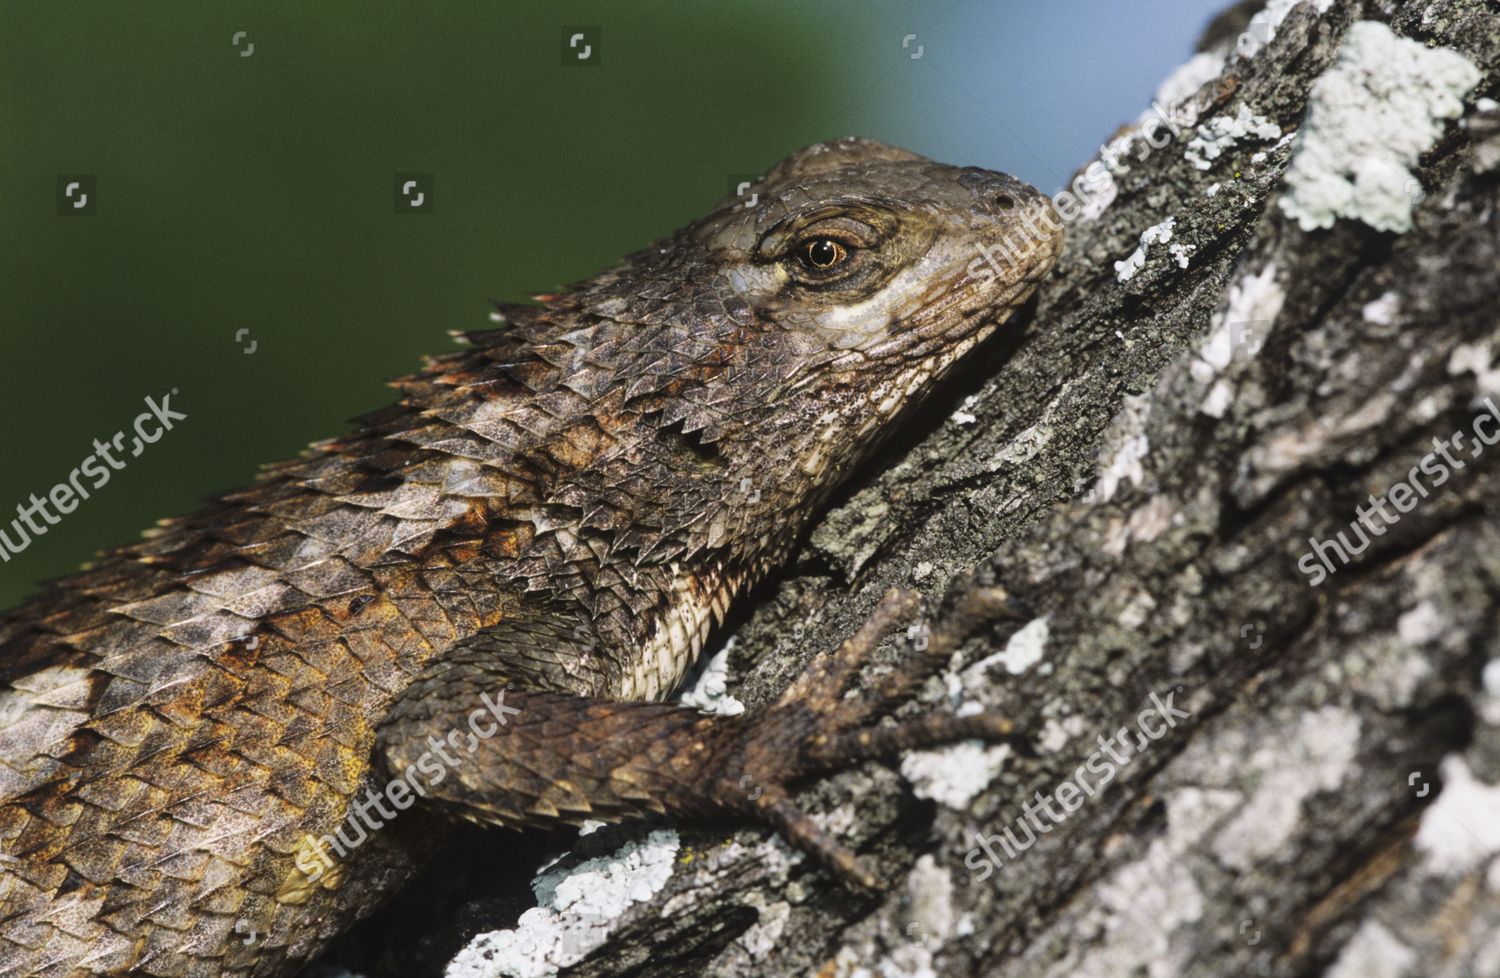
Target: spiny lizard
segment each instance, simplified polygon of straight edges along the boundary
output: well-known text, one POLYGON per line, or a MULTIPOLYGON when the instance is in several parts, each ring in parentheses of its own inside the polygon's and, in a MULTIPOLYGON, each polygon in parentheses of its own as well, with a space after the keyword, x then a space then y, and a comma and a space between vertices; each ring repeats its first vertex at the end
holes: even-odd
POLYGON ((847 877, 873 886, 869 871, 793 806, 788 783, 905 748, 1012 733, 1002 718, 938 716, 878 727, 879 715, 935 667, 999 599, 983 591, 934 631, 929 648, 860 697, 842 696, 879 637, 914 611, 914 596, 893 591, 864 628, 764 710, 723 718, 664 703, 734 597, 785 559, 819 506, 914 402, 1026 299, 1057 258, 1062 230, 1044 196, 1004 174, 948 166, 867 140, 819 144, 783 160, 754 190, 600 275, 532 305, 502 306, 500 328, 463 335, 469 346, 394 382, 401 400, 190 516, 167 521, 0 619, 0 974, 22 978, 82 975, 286 975, 388 894, 418 865, 433 835, 452 815, 514 827, 658 813, 758 817, 847 877))

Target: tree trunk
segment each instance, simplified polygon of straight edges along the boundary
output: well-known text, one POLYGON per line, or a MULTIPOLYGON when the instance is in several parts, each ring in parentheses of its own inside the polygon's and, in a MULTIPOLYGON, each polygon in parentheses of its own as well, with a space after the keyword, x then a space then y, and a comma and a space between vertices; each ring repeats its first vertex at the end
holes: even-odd
POLYGON ((983 706, 1008 713, 1033 737, 1034 753, 961 745, 892 766, 868 765, 807 789, 801 801, 877 861, 891 886, 886 896, 852 894, 763 831, 612 827, 584 837, 516 928, 476 940, 452 973, 577 975, 940 976, 1500 976, 1500 681, 1494 597, 1500 585, 1500 531, 1493 489, 1500 429, 1500 213, 1500 12, 1482 0, 1275 0, 1253 21, 1242 8, 1217 21, 1204 52, 1164 85, 1160 118, 1124 130, 1110 146, 1111 167, 1081 170, 1065 256, 1031 311, 1015 321, 881 470, 831 510, 799 560, 738 627, 730 690, 750 707, 770 700, 811 657, 833 648, 894 584, 950 599, 976 575, 1012 590, 1030 617, 982 635, 902 713, 983 706))

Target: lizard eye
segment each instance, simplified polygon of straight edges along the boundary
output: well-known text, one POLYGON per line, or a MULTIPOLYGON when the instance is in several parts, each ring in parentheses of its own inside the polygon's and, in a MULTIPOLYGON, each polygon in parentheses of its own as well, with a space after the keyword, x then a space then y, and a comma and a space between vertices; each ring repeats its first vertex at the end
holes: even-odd
POLYGON ((816 236, 800 242, 796 250, 797 258, 806 269, 815 272, 828 272, 844 264, 850 258, 850 250, 842 242, 827 236, 816 236))

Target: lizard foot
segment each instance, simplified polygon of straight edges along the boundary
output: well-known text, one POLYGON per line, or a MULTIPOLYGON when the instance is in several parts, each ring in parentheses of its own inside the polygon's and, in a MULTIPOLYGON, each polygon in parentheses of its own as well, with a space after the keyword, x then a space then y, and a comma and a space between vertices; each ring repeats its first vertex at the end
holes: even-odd
POLYGON ((896 588, 886 594, 867 622, 829 657, 815 661, 772 705, 742 717, 741 738, 724 760, 725 765, 712 790, 720 806, 766 821, 791 843, 812 855, 848 882, 869 889, 882 889, 878 879, 851 850, 817 826, 791 799, 786 786, 811 776, 846 768, 862 761, 969 739, 1023 741, 1010 720, 990 712, 967 716, 935 715, 880 725, 878 715, 910 695, 929 675, 947 661, 976 629, 999 617, 1019 617, 1007 594, 998 588, 975 588, 927 635, 918 637, 917 650, 862 697, 847 698, 844 691, 858 670, 869 661, 882 638, 916 613, 921 601, 915 593, 896 588))

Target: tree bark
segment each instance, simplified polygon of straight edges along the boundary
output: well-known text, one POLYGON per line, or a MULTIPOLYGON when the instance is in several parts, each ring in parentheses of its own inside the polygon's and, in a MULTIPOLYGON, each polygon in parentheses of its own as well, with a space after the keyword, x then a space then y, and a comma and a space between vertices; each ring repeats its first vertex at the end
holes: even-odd
MULTIPOLYGON (((809 788, 800 800, 877 861, 891 886, 885 896, 854 895, 761 830, 678 830, 670 876, 606 919, 585 898, 549 915, 550 930, 570 935, 537 960, 568 975, 949 976, 1500 975, 1500 661, 1495 660, 1500 537, 1493 482, 1500 446, 1473 456, 1475 421, 1500 403, 1500 214, 1500 111, 1496 107, 1500 12, 1482 0, 1304 2, 1251 20, 1243 7, 1217 22, 1205 53, 1162 94, 1187 86, 1166 137, 1132 126, 1112 182, 1070 224, 1066 254, 1031 310, 1012 324, 871 477, 830 511, 799 559, 737 627, 730 690, 753 709, 852 631, 891 585, 948 598, 979 580, 1002 583, 1030 613, 980 636, 902 714, 983 706, 1010 714, 1032 737, 1035 753, 961 746, 896 767, 871 764, 809 788), (1298 218, 1337 197, 1328 169, 1360 171, 1421 126, 1412 104, 1438 115, 1409 185, 1375 172, 1329 227, 1305 230, 1298 218), (1447 50, 1477 68, 1457 119, 1443 118, 1439 97, 1447 50), (1362 21, 1379 21, 1416 45, 1381 48, 1362 21), (1356 105, 1340 98, 1374 58, 1382 64, 1356 105), (1307 556, 1343 531, 1349 558, 1307 556), (1126 262, 1148 228, 1157 228, 1135 273, 1126 262), (1432 441, 1465 432, 1449 465, 1432 441)), ((648 846, 649 826, 594 832, 563 867, 648 846)), ((492 953, 488 972, 465 957, 462 974, 507 973, 492 953)))

